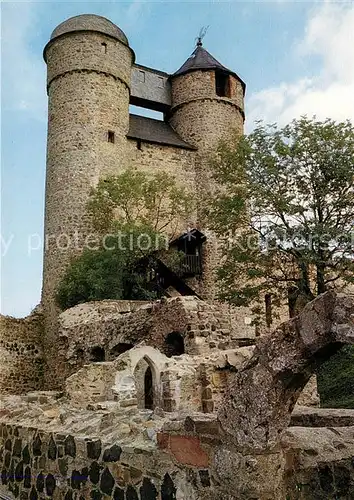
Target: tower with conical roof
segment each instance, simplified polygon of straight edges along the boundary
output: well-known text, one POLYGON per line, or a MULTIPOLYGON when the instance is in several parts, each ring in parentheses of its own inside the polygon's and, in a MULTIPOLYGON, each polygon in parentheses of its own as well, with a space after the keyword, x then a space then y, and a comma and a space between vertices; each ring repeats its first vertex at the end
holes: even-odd
MULTIPOLYGON (((196 147, 195 168, 195 187, 198 200, 202 201, 210 188, 211 180, 208 174, 208 163, 220 140, 227 140, 233 137, 232 131, 243 134, 245 84, 236 73, 228 69, 218 61, 203 47, 201 39, 198 39, 197 46, 191 55, 181 67, 170 77, 172 96, 172 103, 169 118, 170 124, 185 141, 196 147)), ((202 213, 204 208, 200 206, 199 228, 208 235, 204 257, 203 267, 204 271, 200 292, 203 297, 212 299, 215 295, 215 269, 219 260, 219 254, 217 250, 217 239, 208 230, 204 223, 202 213)))
POLYGON ((170 115, 170 123, 182 138, 201 150, 213 149, 220 139, 229 137, 232 129, 243 133, 245 84, 236 73, 228 69, 219 62, 204 48, 200 38, 195 49, 182 66, 171 76, 172 100, 170 115))

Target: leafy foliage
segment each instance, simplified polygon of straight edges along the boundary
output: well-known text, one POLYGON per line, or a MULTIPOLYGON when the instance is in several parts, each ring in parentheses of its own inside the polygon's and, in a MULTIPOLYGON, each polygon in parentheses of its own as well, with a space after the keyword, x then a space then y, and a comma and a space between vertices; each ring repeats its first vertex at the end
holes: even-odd
POLYGON ((354 128, 350 122, 337 123, 328 119, 322 122, 306 118, 301 118, 280 129, 273 125, 259 124, 249 136, 241 137, 235 136, 232 146, 222 143, 212 164, 213 175, 220 185, 220 189, 214 198, 209 215, 214 227, 222 239, 225 259, 219 273, 222 298, 236 305, 256 305, 261 295, 268 292, 278 301, 287 297, 289 289, 295 290, 300 302, 306 302, 329 288, 341 285, 345 282, 353 282, 353 267, 352 226, 354 218, 354 128))
POLYGON ((175 178, 165 172, 159 172, 151 176, 144 172, 132 169, 128 169, 118 176, 112 176, 100 180, 97 187, 92 189, 87 211, 91 214, 95 229, 103 233, 126 225, 149 227, 156 232, 167 231, 172 239, 182 221, 187 219, 193 209, 192 198, 186 189, 177 185, 175 178))
POLYGON ((344 346, 341 350, 329 359, 325 364, 321 366, 317 374, 318 388, 321 398, 321 406, 333 408, 350 408, 354 409, 354 346, 344 346))
POLYGON ((156 292, 148 287, 146 276, 138 266, 139 260, 145 256, 138 244, 138 239, 141 234, 149 234, 152 240, 156 237, 159 245, 159 235, 144 227, 135 227, 133 231, 132 226, 126 234, 130 246, 123 247, 118 237, 110 236, 106 241, 106 246, 97 250, 85 249, 81 255, 72 261, 65 274, 58 288, 57 295, 57 303, 63 310, 88 301, 109 299, 126 300, 148 300, 156 298, 156 292))
POLYGON ((100 237, 100 244, 97 250, 84 249, 82 255, 73 260, 59 286, 57 294, 57 303, 63 309, 88 301, 108 299, 137 300, 147 300, 156 298, 159 292, 150 283, 149 272, 153 265, 153 256, 158 254, 168 265, 177 266, 181 256, 167 250, 169 241, 192 210, 191 198, 184 188, 178 187, 174 177, 162 172, 148 176, 145 172, 129 169, 119 175, 100 180, 96 188, 92 189, 87 209, 92 219, 94 228, 100 237))
MULTIPOLYGON (((212 164, 214 176, 221 187, 213 202, 209 215, 214 227, 222 238, 225 259, 219 271, 221 297, 236 305, 251 305, 256 315, 261 313, 260 298, 271 292, 275 305, 290 297, 295 297, 297 309, 327 289, 354 282, 353 276, 354 166, 354 128, 350 122, 336 123, 330 119, 320 122, 313 119, 301 118, 280 129, 273 125, 266 126, 260 123, 248 137, 235 137, 232 146, 221 144, 217 156, 212 164)), ((318 376, 318 386, 323 406, 354 408, 354 347, 345 347, 321 367, 318 376)))

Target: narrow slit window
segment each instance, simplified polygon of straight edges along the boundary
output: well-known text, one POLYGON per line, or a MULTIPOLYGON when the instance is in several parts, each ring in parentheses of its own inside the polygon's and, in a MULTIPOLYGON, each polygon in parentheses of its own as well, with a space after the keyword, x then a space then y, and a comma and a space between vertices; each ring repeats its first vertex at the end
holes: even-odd
POLYGON ((137 141, 136 145, 137 143, 137 148, 138 150, 142 150, 142 142, 141 140, 137 140, 137 141))
POLYGON ((101 45, 102 47, 102 51, 103 53, 107 53, 107 45, 104 41, 101 45))
POLYGON ((109 130, 108 133, 108 142, 114 144, 115 140, 115 133, 113 131, 109 130))
POLYGON ((288 288, 288 303, 289 313, 289 317, 292 318, 296 315, 296 306, 298 295, 298 291, 297 287, 293 286, 288 288))
POLYGON ((265 297, 265 310, 266 320, 266 324, 268 328, 271 326, 272 322, 272 299, 271 294, 266 294, 265 297))

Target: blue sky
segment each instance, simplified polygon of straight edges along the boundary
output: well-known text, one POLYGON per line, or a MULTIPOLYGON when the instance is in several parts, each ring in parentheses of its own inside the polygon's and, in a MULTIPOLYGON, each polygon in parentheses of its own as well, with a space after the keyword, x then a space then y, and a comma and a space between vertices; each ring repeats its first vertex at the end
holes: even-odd
POLYGON ((352 2, 322 3, 278 1, 274 2, 99 2, 2 2, 1 7, 1 243, 2 258, 1 281, 1 313, 20 317, 28 314, 40 300, 42 268, 42 247, 28 252, 28 240, 36 245, 43 232, 44 189, 46 144, 46 97, 45 82, 46 70, 42 55, 42 50, 55 26, 69 17, 84 13, 93 13, 105 16, 118 25, 125 32, 136 55, 137 62, 169 72, 175 71, 194 49, 194 40, 202 26, 210 26, 203 45, 221 62, 238 73, 247 84, 246 117, 246 130, 250 131, 255 119, 285 123, 294 117, 306 114, 339 119, 354 118, 354 7, 352 2))

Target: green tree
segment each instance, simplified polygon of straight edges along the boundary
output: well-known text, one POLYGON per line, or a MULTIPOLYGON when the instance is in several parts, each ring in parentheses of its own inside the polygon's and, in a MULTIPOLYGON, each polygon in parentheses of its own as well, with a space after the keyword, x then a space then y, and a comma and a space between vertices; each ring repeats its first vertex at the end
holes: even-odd
POLYGON ((129 226, 129 233, 121 233, 116 236, 109 236, 105 241, 105 245, 95 250, 85 249, 80 256, 72 261, 59 285, 56 298, 59 305, 63 310, 88 301, 109 299, 124 300, 149 300, 157 297, 156 290, 148 286, 146 267, 149 263, 144 261, 144 267, 138 265, 143 258, 148 258, 148 252, 142 251, 139 243, 139 239, 143 233, 144 238, 149 237, 154 243, 156 249, 163 248, 163 239, 148 227, 144 226, 129 226))
POLYGON ((191 198, 185 188, 178 186, 174 177, 162 172, 150 176, 143 172, 130 169, 117 176, 112 176, 100 180, 96 188, 92 189, 87 208, 100 241, 99 248, 95 250, 85 249, 81 255, 73 260, 59 285, 57 293, 57 303, 63 309, 88 301, 105 299, 148 300, 156 298, 159 292, 150 283, 149 270, 153 264, 153 258, 157 254, 172 266, 177 265, 179 256, 168 250, 168 244, 192 210, 191 198))
POLYGON ((354 350, 353 346, 344 346, 333 356, 319 368, 317 375, 318 384, 321 400, 321 406, 333 408, 354 408, 354 350))
POLYGON ((92 189, 88 206, 88 210, 91 215, 95 229, 102 233, 117 229, 139 226, 148 227, 158 233, 167 232, 170 238, 173 238, 178 230, 191 214, 193 210, 193 203, 190 194, 185 187, 178 186, 175 177, 165 172, 159 172, 153 175, 149 175, 145 172, 133 169, 128 169, 118 176, 111 176, 100 180, 96 188, 92 189))
MULTIPOLYGON (((274 304, 290 299, 300 308, 308 301, 330 288, 338 288, 353 282, 354 206, 354 129, 350 121, 338 123, 328 119, 322 122, 313 119, 301 118, 280 129, 276 126, 259 124, 248 137, 236 137, 232 145, 221 144, 212 166, 213 174, 219 185, 219 189, 213 201, 209 215, 211 222, 220 236, 224 253, 224 260, 219 272, 221 297, 235 305, 250 305, 259 318, 263 308, 261 301, 266 293, 270 293, 274 304)), ((354 347, 344 347, 319 369, 318 385, 322 406, 349 407, 354 408, 354 347)))
POLYGON ((236 137, 232 145, 222 143, 212 164, 213 175, 219 185, 219 189, 213 201, 209 215, 214 227, 221 237, 225 257, 219 275, 222 298, 236 305, 253 305, 257 311, 260 297, 271 292, 275 301, 287 298, 289 290, 305 303, 331 287, 337 287, 353 281, 354 161, 354 129, 350 121, 338 123, 331 120, 319 121, 303 117, 282 128, 260 123, 250 135, 243 137, 236 137))

